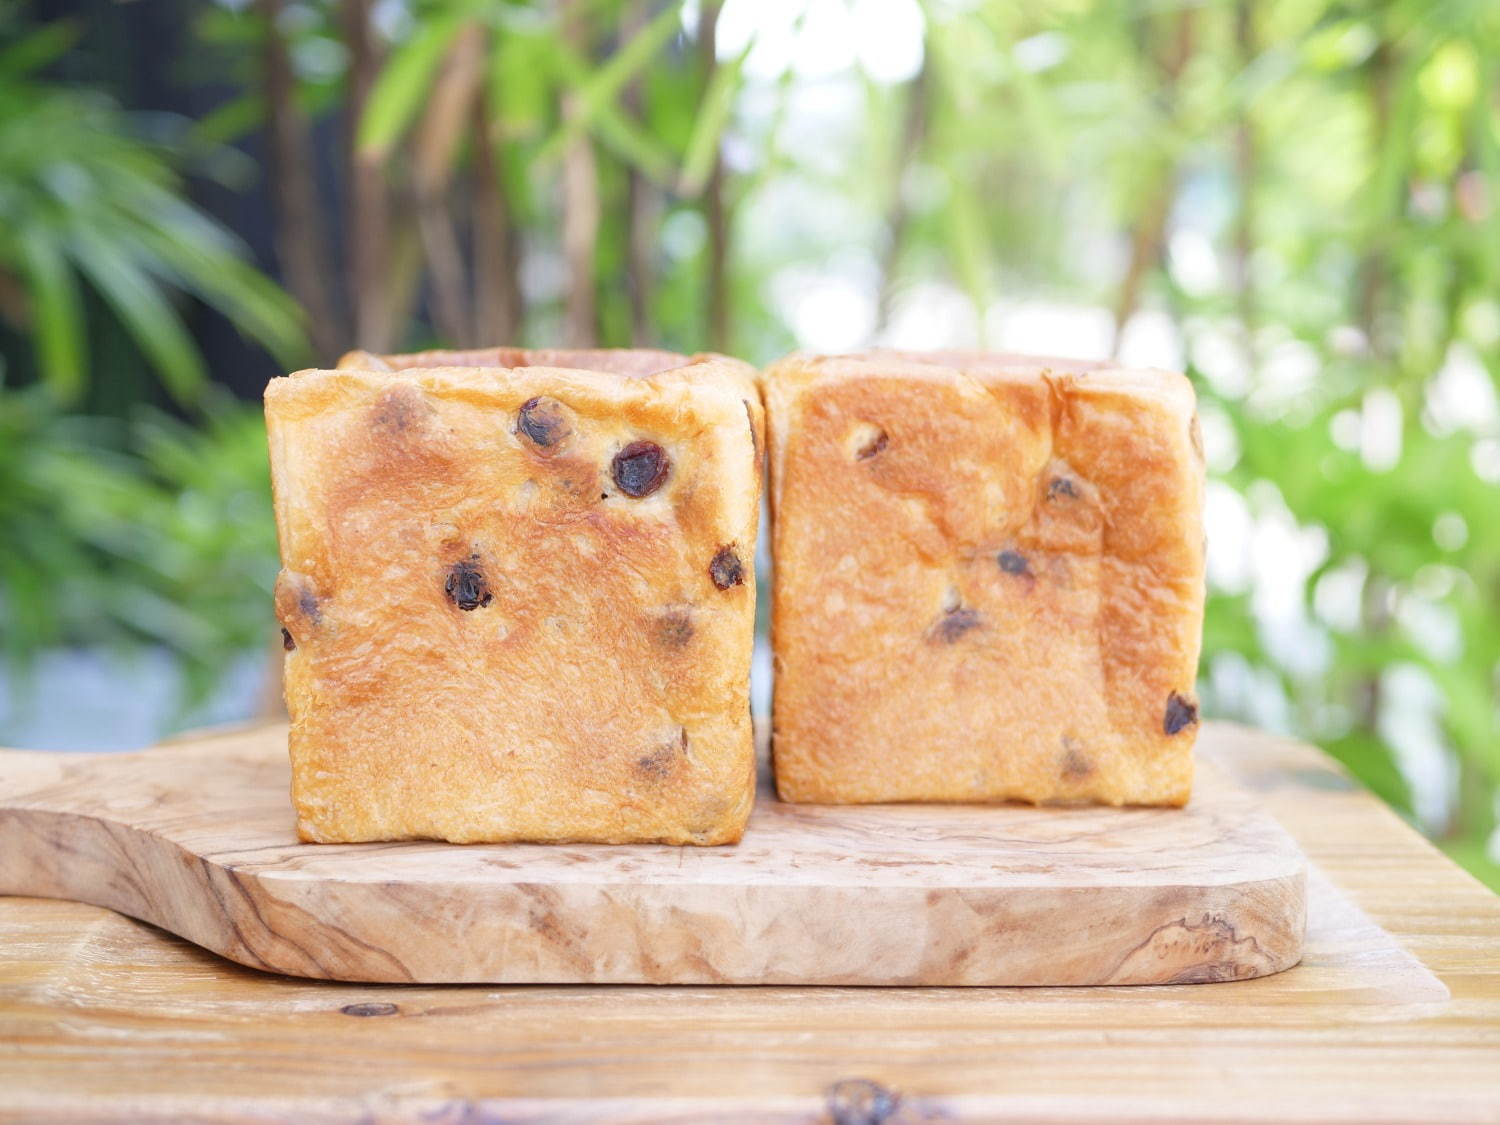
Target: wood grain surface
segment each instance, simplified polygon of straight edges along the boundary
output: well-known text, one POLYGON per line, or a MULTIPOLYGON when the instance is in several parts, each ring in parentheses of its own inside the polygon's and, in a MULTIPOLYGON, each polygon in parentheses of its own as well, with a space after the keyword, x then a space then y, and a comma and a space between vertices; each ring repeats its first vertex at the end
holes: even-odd
POLYGON ((965 806, 813 806, 784 804, 764 790, 743 843, 723 848, 575 845, 299 844, 288 805, 285 730, 280 726, 209 737, 133 755, 0 754, 0 892, 78 899, 155 923, 244 965, 307 977, 390 983, 597 983, 948 985, 1071 985, 1197 983, 1247 979, 1283 970, 1301 957, 1305 918, 1305 866, 1295 843, 1257 803, 1210 764, 1204 771, 1187 810, 965 806))
POLYGON ((1313 748, 1213 724, 1204 731, 1203 752, 1271 808, 1312 860, 1306 952, 1300 965, 1272 977, 1205 987, 1035 989, 373 986, 310 981, 245 970, 157 929, 100 908, 62 901, 0 897, 0 1119, 516 1122, 1200 1122, 1395 1123, 1500 1121, 1500 900, 1455 867, 1313 748))

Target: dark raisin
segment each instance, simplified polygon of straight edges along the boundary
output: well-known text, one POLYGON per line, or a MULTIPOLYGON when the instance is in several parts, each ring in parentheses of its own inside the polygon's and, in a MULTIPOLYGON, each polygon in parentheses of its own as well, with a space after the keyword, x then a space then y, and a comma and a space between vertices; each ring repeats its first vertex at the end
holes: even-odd
POLYGON ((672 748, 668 746, 657 749, 637 760, 636 767, 641 773, 654 778, 659 778, 665 776, 671 768, 672 748))
POLYGON ((725 590, 741 584, 744 578, 743 566, 733 546, 723 546, 716 553, 710 563, 709 572, 712 580, 718 589, 725 590))
POLYGON ((477 556, 456 563, 450 568, 444 587, 446 595, 460 610, 469 611, 491 604, 492 594, 477 561, 477 556))
POLYGON ((856 459, 861 461, 871 459, 885 450, 889 443, 888 434, 883 430, 878 430, 874 436, 856 452, 856 459))
POLYGON ((571 428, 565 408, 557 400, 544 396, 530 398, 520 409, 517 419, 517 431, 523 434, 539 447, 548 448, 557 446, 571 434, 571 428))
POLYGON ((1049 483, 1047 490, 1047 496, 1049 500, 1055 500, 1061 497, 1076 498, 1078 493, 1072 480, 1065 477, 1055 477, 1049 483))
POLYGON ((390 1016, 396 1014, 400 1010, 396 1004, 387 1002, 363 1002, 346 1005, 340 1008, 341 1013, 349 1016, 365 1018, 390 1016))
POLYGON ((1065 738, 1063 742, 1065 749, 1062 761, 1062 774, 1065 780, 1080 780, 1090 775, 1094 768, 1092 762, 1074 742, 1071 738, 1065 738))
POLYGON ((640 772, 654 778, 663 778, 669 773, 680 756, 685 756, 688 743, 688 736, 685 728, 681 728, 678 740, 665 743, 657 747, 649 754, 638 759, 636 765, 640 772))
POLYGON ((1003 572, 1012 575, 1025 575, 1028 571, 1028 563, 1025 556, 1015 550, 1002 550, 997 557, 997 562, 1003 572))
POLYGON ((967 607, 957 607, 946 611, 934 626, 934 635, 944 642, 953 643, 980 624, 980 618, 977 611, 967 607))
POLYGON ((1166 735, 1170 736, 1198 723, 1198 706, 1196 702, 1173 691, 1168 698, 1164 715, 1163 728, 1166 735))
POLYGON ((283 627, 281 633, 283 644, 284 651, 292 651, 296 649, 297 645, 289 631, 283 627))
POLYGON ((299 593, 298 606, 301 613, 311 622, 318 624, 321 620, 321 609, 319 599, 311 590, 304 588, 299 593))
POLYGON ((657 490, 666 479, 670 466, 669 458, 662 447, 651 441, 635 441, 626 446, 614 456, 611 467, 611 474, 618 487, 627 495, 636 498, 644 497, 657 490))
POLYGON ((661 643, 670 648, 680 648, 686 646, 691 640, 694 634, 694 626, 691 611, 685 608, 675 608, 666 612, 660 619, 657 626, 657 636, 661 643))
POLYGON ((832 1084, 825 1092, 827 1115, 833 1125, 883 1125, 892 1120, 901 1108, 901 1095, 875 1082, 864 1079, 845 1079, 832 1084))
POLYGON ((373 413, 373 421, 376 427, 398 433, 404 433, 421 420, 421 408, 425 404, 420 391, 410 386, 400 386, 387 391, 377 399, 373 413))

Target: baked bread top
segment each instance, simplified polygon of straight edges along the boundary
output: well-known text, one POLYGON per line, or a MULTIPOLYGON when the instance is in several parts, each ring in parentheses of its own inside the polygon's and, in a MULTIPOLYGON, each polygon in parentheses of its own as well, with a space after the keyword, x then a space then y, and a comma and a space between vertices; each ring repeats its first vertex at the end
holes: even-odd
MULTIPOLYGON (((337 367, 377 371, 443 367, 552 367, 636 376, 650 375, 719 358, 705 354, 694 357, 657 349, 529 349, 503 346, 468 350, 428 350, 423 352, 379 355, 361 350, 347 352, 338 362, 337 367)), ((720 376, 738 374, 754 378, 754 370, 730 360, 724 369, 715 373, 720 376)))
POLYGON ((1179 804, 1188 798, 1197 709, 1193 694, 1203 609, 1202 464, 1191 385, 1181 374, 1021 356, 871 352, 846 357, 790 356, 764 375, 771 429, 776 686, 773 730, 778 787, 789 800, 827 801, 1026 799, 1179 804))
POLYGON ((765 417, 759 371, 741 361, 714 353, 698 353, 691 356, 658 349, 530 349, 503 346, 468 350, 431 350, 413 353, 377 354, 358 349, 347 353, 338 360, 338 368, 378 372, 447 367, 551 368, 584 371, 630 377, 658 376, 670 379, 711 380, 730 386, 742 393, 754 437, 757 460, 762 461, 765 447, 765 417))
POLYGON ((739 838, 754 786, 747 685, 754 616, 754 552, 759 494, 754 373, 733 361, 708 356, 653 373, 620 374, 556 366, 463 366, 305 371, 270 383, 265 396, 283 567, 275 597, 288 645, 286 681, 299 829, 307 839, 587 840, 716 843, 739 838))

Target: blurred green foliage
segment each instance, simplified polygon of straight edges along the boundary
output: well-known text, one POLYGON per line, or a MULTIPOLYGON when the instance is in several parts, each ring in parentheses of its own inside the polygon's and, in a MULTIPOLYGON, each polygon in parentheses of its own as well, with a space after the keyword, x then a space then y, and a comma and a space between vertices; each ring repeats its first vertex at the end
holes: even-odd
POLYGON ((60 645, 166 645, 183 656, 185 705, 199 700, 212 688, 229 654, 262 641, 275 546, 270 520, 263 430, 255 412, 225 399, 215 388, 180 311, 193 298, 216 309, 287 364, 306 354, 300 311, 275 283, 248 264, 238 239, 187 201, 177 164, 184 152, 155 139, 99 92, 49 81, 40 74, 75 42, 79 29, 68 22, 29 27, 8 7, 0 22, 0 319, 25 345, 0 355, 0 645, 13 680, 9 703, 21 708, 32 660, 43 648, 60 645), (194 422, 187 424, 128 401, 116 417, 68 412, 89 404, 120 402, 112 384, 142 386, 142 368, 194 422))
MULTIPOLYGON (((1207 710, 1316 739, 1480 876, 1500 887, 1494 841, 1500 776, 1500 504, 1500 9, 1490 0, 1211 0, 1203 2, 823 0, 782 5, 586 0, 550 5, 431 0, 392 5, 260 2, 205 6, 195 30, 208 65, 242 89, 193 129, 196 144, 225 144, 265 127, 291 137, 300 118, 348 137, 343 189, 271 175, 260 185, 296 216, 296 191, 321 192, 323 225, 293 232, 307 245, 342 243, 344 262, 310 260, 288 283, 303 302, 341 290, 319 347, 566 342, 724 348, 760 362, 796 345, 1028 343, 1031 322, 1066 313, 1049 338, 1060 350, 1171 354, 1198 386, 1210 465, 1211 589, 1202 685, 1207 710), (293 88, 280 90, 260 67, 279 48, 291 59, 293 88), (375 13, 369 47, 356 49, 348 17, 375 13), (361 297, 359 258, 387 263, 361 297), (382 193, 376 204, 347 194, 353 182, 382 193)), ((37 555, 7 579, 7 650, 115 635, 152 636, 192 652, 205 668, 252 635, 238 607, 261 597, 272 564, 262 456, 253 419, 146 424, 105 441, 31 394, 0 397, 16 438, 0 447, 0 502, 37 555), (181 499, 156 511, 151 559, 109 536, 142 493, 181 499), (38 612, 32 595, 57 575, 82 591, 71 607, 38 612), (81 443, 100 451, 82 462, 64 454, 81 443)), ((37 144, 21 141, 20 175, 0 160, 0 273, 29 294, 30 328, 54 388, 64 393, 97 366, 69 350, 77 304, 60 263, 68 261, 107 298, 120 289, 70 250, 72 212, 56 200, 37 144), (32 198, 51 251, 13 217, 32 198)), ((22 85, 56 45, 46 33, 0 55, 0 149, 59 93, 22 85)), ((108 135, 74 160, 83 167, 131 148, 126 120, 74 90, 69 125, 108 135)), ((196 385, 186 341, 113 304, 174 387, 196 385)), ((136 237, 138 273, 207 296, 205 274, 136 237)), ((181 217, 173 182, 156 162, 146 176, 152 216, 181 217)), ((243 295, 240 323, 265 329, 271 296, 257 279, 243 295)))
POLYGON ((180 294, 196 297, 221 310, 245 331, 291 363, 305 348, 297 310, 276 285, 246 263, 234 237, 187 202, 167 151, 146 141, 119 110, 100 94, 39 79, 36 72, 66 50, 77 33, 71 24, 54 23, 25 31, 13 24, 0 57, 0 274, 9 298, 3 312, 30 332, 41 379, 63 404, 77 402, 91 373, 83 285, 97 295, 174 397, 186 403, 201 392, 208 379, 201 357, 173 304, 180 294))
POLYGON ((222 402, 192 425, 153 410, 140 410, 132 423, 62 413, 45 387, 0 393, 0 527, 5 528, 6 550, 0 553, 0 619, 3 623, 3 652, 13 677, 12 706, 23 707, 28 666, 39 651, 57 645, 101 645, 120 649, 144 643, 166 646, 182 656, 185 705, 202 701, 232 656, 266 642, 276 555, 263 424, 257 411, 222 402))

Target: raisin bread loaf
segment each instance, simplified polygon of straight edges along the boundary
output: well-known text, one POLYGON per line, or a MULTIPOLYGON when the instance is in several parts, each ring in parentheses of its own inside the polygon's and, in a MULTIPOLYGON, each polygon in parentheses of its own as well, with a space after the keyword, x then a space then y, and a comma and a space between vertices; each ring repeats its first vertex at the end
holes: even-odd
POLYGON ((521 840, 717 844, 739 839, 753 799, 753 751, 748 706, 748 676, 753 636, 761 410, 754 371, 730 359, 633 352, 530 353, 495 348, 487 352, 345 357, 337 371, 306 371, 271 382, 265 397, 282 562, 275 603, 284 631, 294 802, 303 839, 340 842, 429 838, 461 842, 521 840))
POLYGON ((774 702, 773 751, 778 790, 786 800, 816 802, 1020 800, 1180 805, 1189 798, 1197 714, 1194 690, 1204 602, 1202 463, 1192 387, 1181 375, 1012 356, 876 352, 846 357, 792 356, 765 374, 772 457, 774 702))

